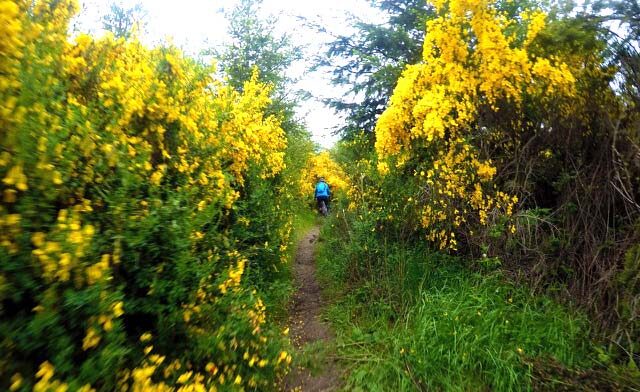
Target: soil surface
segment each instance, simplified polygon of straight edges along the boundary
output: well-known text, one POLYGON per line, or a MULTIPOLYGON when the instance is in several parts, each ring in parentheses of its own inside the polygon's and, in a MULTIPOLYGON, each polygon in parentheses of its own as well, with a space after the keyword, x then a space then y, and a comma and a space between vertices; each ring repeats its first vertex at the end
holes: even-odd
MULTIPOLYGON (((340 379, 335 363, 331 360, 326 358, 326 352, 332 344, 333 337, 329 328, 321 319, 321 312, 324 305, 321 295, 321 289, 316 278, 315 245, 319 237, 319 227, 313 227, 299 243, 293 270, 296 288, 290 311, 291 318, 290 325, 291 336, 299 356, 310 345, 325 352, 324 356, 314 356, 306 361, 312 363, 313 371, 298 364, 285 379, 285 390, 306 392, 335 391, 339 389, 340 379)), ((306 353, 302 355, 310 355, 306 353)))

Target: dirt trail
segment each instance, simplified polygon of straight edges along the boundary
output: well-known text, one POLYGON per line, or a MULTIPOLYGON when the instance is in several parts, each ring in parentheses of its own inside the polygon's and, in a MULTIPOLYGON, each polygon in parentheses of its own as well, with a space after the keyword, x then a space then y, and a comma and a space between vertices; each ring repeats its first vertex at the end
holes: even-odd
MULTIPOLYGON (((321 290, 316 278, 316 270, 314 249, 319 236, 319 228, 315 227, 305 235, 299 244, 294 265, 294 277, 297 290, 292 302, 290 327, 292 339, 299 353, 311 344, 325 348, 329 346, 333 338, 328 326, 321 321, 321 311, 324 304, 321 297, 321 290)), ((314 368, 320 370, 318 375, 308 369, 300 367, 294 368, 285 381, 285 390, 307 392, 334 391, 339 388, 339 375, 335 364, 330 360, 321 357, 311 359, 314 368)))

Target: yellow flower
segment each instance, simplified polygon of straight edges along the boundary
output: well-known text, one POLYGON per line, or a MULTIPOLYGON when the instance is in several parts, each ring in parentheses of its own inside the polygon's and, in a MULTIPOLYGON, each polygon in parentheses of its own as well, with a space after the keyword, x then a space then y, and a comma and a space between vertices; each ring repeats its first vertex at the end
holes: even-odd
POLYGON ((12 167, 7 173, 4 179, 3 178, 3 183, 10 186, 15 185, 18 190, 22 191, 26 191, 28 188, 27 181, 27 177, 24 175, 22 166, 23 165, 19 164, 12 167))
POLYGON ((78 392, 95 392, 95 389, 90 386, 92 385, 88 384, 86 384, 84 385, 78 389, 78 392))
POLYGON ((123 302, 121 301, 114 303, 112 307, 113 313, 115 317, 119 317, 123 315, 124 313, 123 306, 123 302))
POLYGON ((32 243, 38 248, 40 248, 44 246, 45 240, 46 237, 44 233, 40 232, 35 232, 37 233, 32 234, 32 243))
POLYGON ((46 361, 41 364, 37 373, 36 372, 36 377, 37 377, 43 380, 48 380, 52 378, 55 370, 54 366, 50 363, 50 362, 46 361))
POLYGON ((285 351, 281 351, 278 357, 278 363, 279 363, 287 359, 288 355, 289 354, 285 351))
POLYGON ((484 163, 477 163, 477 173, 480 178, 484 180, 489 180, 494 176, 496 172, 496 168, 484 163))
POLYGON ((377 166, 378 171, 381 175, 385 176, 386 175, 390 172, 389 165, 385 162, 379 162, 377 166))
POLYGON ((150 179, 151 184, 156 185, 160 185, 162 179, 164 175, 163 171, 159 170, 157 170, 157 171, 153 173, 150 179))
POLYGON ((102 324, 104 331, 107 332, 111 331, 113 327, 112 319, 109 317, 102 315, 98 317, 98 322, 102 324))
POLYGON ((11 378, 11 383, 9 389, 10 391, 14 391, 18 390, 21 386, 23 382, 23 379, 20 373, 15 373, 11 378))
POLYGON ((90 327, 87 331, 87 332, 83 340, 83 350, 87 350, 94 347, 98 345, 101 339, 101 338, 98 334, 94 329, 90 327))
POLYGON ((63 182, 62 177, 59 171, 54 171, 53 176, 53 183, 57 185, 61 185, 63 182))
POLYGON ((218 371, 218 369, 216 365, 210 362, 206 364, 205 369, 205 370, 213 375, 215 375, 218 371))
POLYGON ((181 384, 185 384, 191 377, 193 373, 194 372, 190 371, 185 373, 184 373, 177 379, 177 383, 181 384))
POLYGON ((17 192, 13 189, 5 189, 4 191, 4 195, 3 200, 4 202, 9 204, 17 202, 16 201, 16 194, 17 192))

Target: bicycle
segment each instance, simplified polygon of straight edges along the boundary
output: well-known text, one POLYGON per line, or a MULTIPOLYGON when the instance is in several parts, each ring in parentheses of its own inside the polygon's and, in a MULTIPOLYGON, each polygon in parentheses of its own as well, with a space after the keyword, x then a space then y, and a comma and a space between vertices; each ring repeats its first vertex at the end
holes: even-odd
POLYGON ((319 203, 319 211, 324 217, 328 216, 328 209, 325 201, 324 200, 320 200, 319 203))

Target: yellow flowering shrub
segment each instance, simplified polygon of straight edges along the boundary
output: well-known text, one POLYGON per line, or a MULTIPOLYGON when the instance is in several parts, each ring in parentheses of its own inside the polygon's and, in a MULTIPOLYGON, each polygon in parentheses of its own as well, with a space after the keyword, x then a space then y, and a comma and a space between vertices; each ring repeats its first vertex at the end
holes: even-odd
POLYGON ((286 371, 291 359, 279 330, 270 323, 259 292, 254 289, 261 270, 270 271, 285 258, 292 222, 280 204, 292 198, 280 184, 288 141, 277 117, 265 113, 270 103, 269 87, 258 82, 257 72, 238 92, 214 76, 215 68, 198 63, 171 47, 147 48, 135 39, 127 41, 108 35, 99 39, 82 34, 70 40, 67 24, 78 8, 74 0, 22 2, 2 0, 0 6, 0 216, 0 389, 69 390, 182 390, 270 388, 275 378, 286 371), (246 211, 248 206, 269 204, 258 221, 246 211), (264 228, 264 219, 273 224, 264 228))
POLYGON ((299 188, 301 196, 306 198, 313 197, 315 186, 319 178, 322 176, 330 187, 332 194, 336 194, 336 192, 345 191, 349 188, 347 177, 342 168, 331 156, 327 150, 308 157, 306 165, 303 169, 300 178, 299 188))
MULTIPOLYGON (((398 82, 387 109, 380 117, 376 127, 376 150, 379 158, 378 171, 383 175, 398 173, 414 177, 419 190, 412 198, 418 210, 420 225, 426 230, 428 239, 443 249, 456 249, 458 245, 456 234, 461 225, 472 222, 485 226, 501 217, 510 215, 517 199, 495 189, 496 168, 490 159, 482 158, 480 147, 483 137, 505 138, 518 133, 518 122, 514 121, 511 129, 486 130, 484 119, 508 109, 518 112, 526 96, 544 102, 547 97, 574 95, 574 78, 567 65, 557 58, 530 55, 527 48, 544 26, 544 14, 539 11, 526 11, 515 21, 498 11, 492 0, 433 0, 437 16, 427 23, 422 62, 406 68, 398 82), (525 39, 520 39, 515 26, 519 22, 526 30, 525 39)), ((560 106, 558 112, 568 108, 560 106)))

